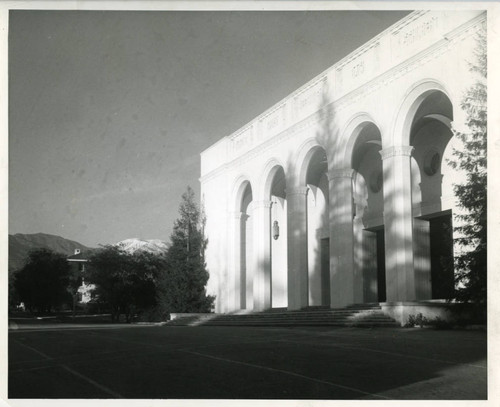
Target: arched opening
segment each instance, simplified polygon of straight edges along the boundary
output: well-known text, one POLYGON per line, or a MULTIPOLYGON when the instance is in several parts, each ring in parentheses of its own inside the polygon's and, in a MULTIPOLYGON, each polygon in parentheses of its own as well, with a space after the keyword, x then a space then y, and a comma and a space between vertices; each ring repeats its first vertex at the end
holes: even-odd
POLYGON ((239 259, 240 264, 239 283, 240 291, 239 289, 240 298, 239 300, 241 309, 249 309, 253 308, 253 271, 251 267, 253 256, 253 223, 251 218, 252 214, 252 203, 253 199, 252 190, 250 183, 246 182, 241 198, 240 206, 239 245, 240 258, 239 259))
POLYGON ((452 151, 451 145, 452 134, 449 123, 453 120, 453 107, 451 101, 443 92, 436 90, 427 93, 420 103, 412 121, 410 133, 410 143, 413 147, 411 166, 412 180, 412 205, 414 220, 414 258, 416 293, 418 299, 441 299, 452 298, 454 287, 453 251, 453 226, 452 222, 453 202, 449 197, 450 193, 446 191, 446 183, 450 184, 452 170, 446 163, 452 151))
POLYGON ((286 180, 284 171, 281 166, 275 166, 271 172, 270 177, 270 183, 268 196, 271 202, 270 217, 271 215, 269 232, 271 236, 271 307, 276 308, 287 307, 288 303, 287 282, 287 223, 286 180))
POLYGON ((355 298, 360 299, 364 302, 386 302, 385 249, 385 243, 383 213, 384 200, 383 193, 383 177, 382 160, 380 155, 381 145, 381 135, 377 126, 370 122, 362 123, 352 151, 351 164, 354 171, 353 182, 353 228, 354 284, 355 298))
POLYGON ((307 199, 307 230, 308 276, 308 289, 309 293, 308 302, 309 306, 330 306, 330 252, 329 203, 329 185, 327 175, 328 165, 326 153, 323 148, 318 146, 314 150, 308 162, 306 176, 306 183, 308 188, 307 199))

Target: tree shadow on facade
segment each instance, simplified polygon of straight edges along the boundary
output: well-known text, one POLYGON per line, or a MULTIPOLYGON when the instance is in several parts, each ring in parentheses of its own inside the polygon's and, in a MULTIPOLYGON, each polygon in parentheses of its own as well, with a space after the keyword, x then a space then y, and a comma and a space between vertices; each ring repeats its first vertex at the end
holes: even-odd
POLYGON ((288 157, 286 170, 287 178, 287 201, 290 208, 288 212, 288 237, 295 241, 289 246, 289 282, 295 281, 288 298, 295 295, 300 298, 299 307, 315 305, 330 306, 330 263, 331 249, 330 215, 331 207, 328 174, 328 170, 338 145, 338 130, 335 121, 335 112, 329 96, 328 88, 325 84, 322 90, 321 99, 316 113, 317 125, 314 141, 310 143, 309 150, 302 152, 301 161, 297 161, 293 156, 288 157), (290 190, 293 190, 293 200, 290 199, 290 190))
POLYGON ((326 82, 322 93, 317 112, 319 123, 315 136, 315 140, 322 150, 323 160, 316 168, 312 168, 311 178, 307 180, 313 185, 316 177, 316 185, 321 183, 320 179, 323 178, 323 188, 319 188, 324 195, 325 204, 320 215, 323 224, 322 227, 328 231, 322 234, 314 252, 314 272, 312 277, 321 282, 321 305, 328 306, 335 306, 332 296, 336 296, 333 290, 334 285, 340 288, 335 276, 341 264, 339 260, 351 254, 349 253, 341 253, 337 250, 340 246, 334 239, 348 238, 352 232, 341 227, 340 230, 336 230, 336 223, 349 223, 352 212, 352 202, 346 201, 334 193, 332 189, 335 181, 332 177, 332 172, 338 169, 344 170, 339 153, 343 148, 339 125, 336 118, 336 109, 333 102, 334 98, 326 82))

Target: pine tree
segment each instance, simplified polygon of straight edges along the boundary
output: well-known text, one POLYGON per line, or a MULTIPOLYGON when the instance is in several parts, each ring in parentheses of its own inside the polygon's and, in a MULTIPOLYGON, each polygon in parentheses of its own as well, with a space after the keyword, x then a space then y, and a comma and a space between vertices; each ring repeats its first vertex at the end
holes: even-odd
POLYGON ((171 244, 166 255, 167 270, 163 275, 160 285, 158 301, 163 313, 176 312, 209 312, 213 309, 214 297, 206 294, 206 286, 209 276, 206 266, 204 254, 207 242, 203 232, 205 220, 202 212, 195 201, 193 191, 189 186, 183 196, 179 209, 180 216, 175 222, 171 238, 171 244))
POLYGON ((485 30, 481 30, 478 35, 476 53, 476 62, 471 65, 471 71, 478 76, 477 80, 467 91, 462 101, 461 107, 467 115, 467 132, 454 131, 455 135, 461 142, 463 148, 453 151, 454 159, 448 163, 454 168, 464 172, 467 180, 462 184, 454 184, 454 191, 459 205, 464 211, 456 216, 459 225, 454 228, 457 235, 455 242, 459 249, 459 253, 455 259, 455 266, 457 287, 455 299, 461 302, 475 304, 482 313, 486 312, 487 286, 487 159, 486 155, 487 145, 487 56, 486 51, 487 39, 485 30))

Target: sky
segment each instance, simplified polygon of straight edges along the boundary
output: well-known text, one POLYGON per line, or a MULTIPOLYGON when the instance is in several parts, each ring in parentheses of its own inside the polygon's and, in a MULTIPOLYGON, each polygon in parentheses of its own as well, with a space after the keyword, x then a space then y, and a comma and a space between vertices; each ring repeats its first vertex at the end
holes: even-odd
POLYGON ((92 247, 132 238, 169 240, 183 192, 191 185, 199 200, 200 153, 218 140, 229 135, 367 41, 406 15, 408 11, 186 11, 182 12, 98 11, 28 11, 14 10, 9 18, 9 233, 45 233, 58 235, 92 247))

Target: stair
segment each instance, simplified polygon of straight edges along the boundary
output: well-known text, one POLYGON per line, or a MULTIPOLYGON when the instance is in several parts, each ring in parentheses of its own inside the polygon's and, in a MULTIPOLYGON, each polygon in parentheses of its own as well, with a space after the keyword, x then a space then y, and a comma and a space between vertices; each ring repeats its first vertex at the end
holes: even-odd
POLYGON ((379 304, 358 304, 339 309, 332 309, 325 307, 308 307, 304 309, 295 311, 289 311, 283 308, 277 309, 271 309, 260 312, 237 313, 231 314, 214 314, 209 318, 198 319, 193 317, 179 318, 169 322, 168 325, 173 325, 196 326, 200 325, 207 326, 273 326, 277 327, 300 326, 327 326, 350 327, 395 327, 399 326, 394 320, 383 313, 379 304))

